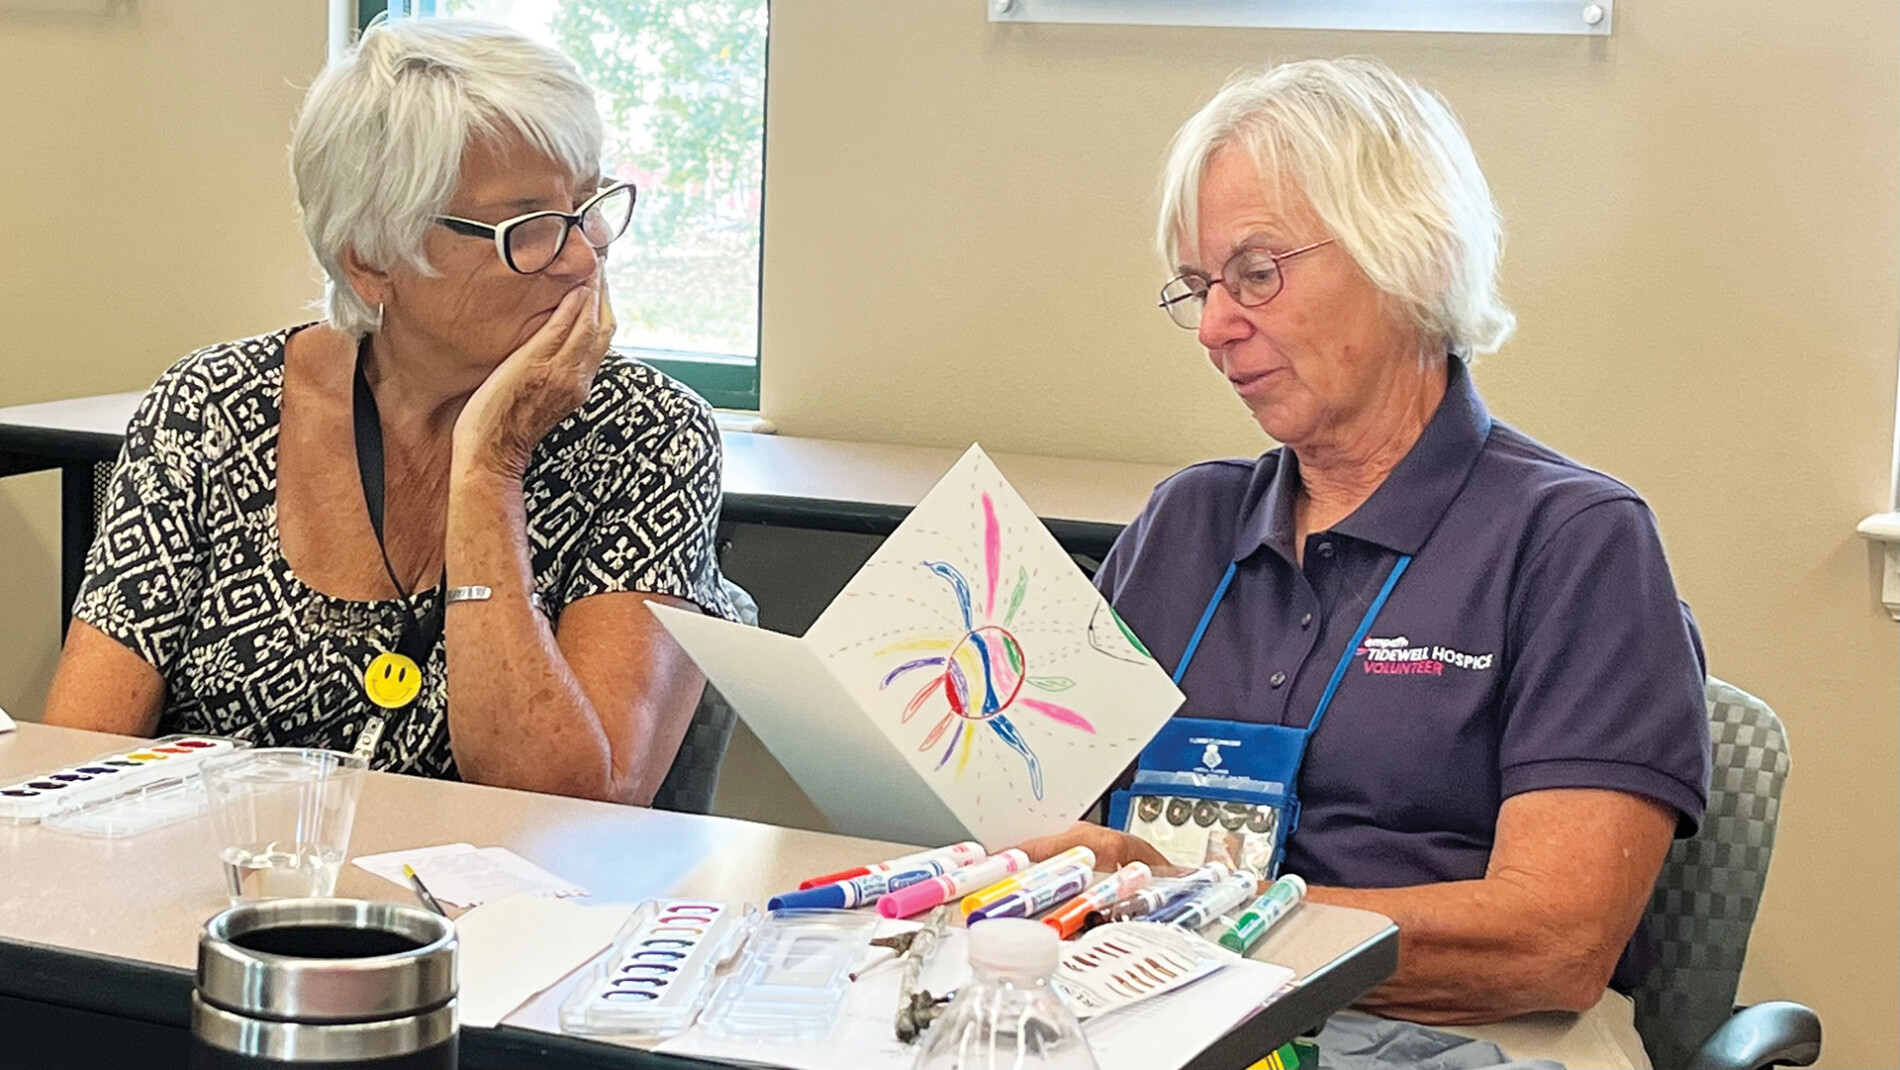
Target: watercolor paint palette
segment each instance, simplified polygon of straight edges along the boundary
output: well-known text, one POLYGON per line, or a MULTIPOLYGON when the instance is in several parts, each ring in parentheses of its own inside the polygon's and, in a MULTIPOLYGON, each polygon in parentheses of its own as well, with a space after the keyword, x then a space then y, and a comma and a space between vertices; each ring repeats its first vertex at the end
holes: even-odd
POLYGON ((1070 998, 1079 1018, 1086 1019, 1183 987, 1235 961, 1239 956, 1179 927, 1134 921, 1104 924, 1064 945, 1055 976, 1056 985, 1070 998))
POLYGON ((739 962, 721 982, 701 1019, 701 1029, 713 1037, 758 1040, 785 1039, 801 1043, 820 1042, 832 1029, 850 983, 850 970, 863 958, 880 920, 874 913, 831 909, 779 909, 767 913, 739 962))
POLYGON ((32 776, 12 784, 0 785, 0 824, 30 824, 59 813, 72 813, 93 804, 124 796, 162 781, 181 781, 192 776, 206 758, 249 746, 248 742, 220 737, 183 734, 160 738, 132 748, 106 753, 73 765, 32 776))
POLYGON ((597 962, 561 1008, 562 1030, 572 1034, 666 1038, 688 1029, 709 997, 717 970, 733 958, 757 923, 756 911, 715 900, 669 899, 648 901, 637 908, 617 935, 610 951, 597 962))

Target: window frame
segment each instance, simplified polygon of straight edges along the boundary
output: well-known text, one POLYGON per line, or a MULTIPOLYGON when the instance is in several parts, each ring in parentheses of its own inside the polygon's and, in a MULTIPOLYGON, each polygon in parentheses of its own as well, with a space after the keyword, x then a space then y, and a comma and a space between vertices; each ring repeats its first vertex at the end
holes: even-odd
POLYGON ((1319 0, 985 0, 991 22, 1124 24, 1429 32, 1445 32, 1609 36, 1616 0, 1319 0))
MULTIPOLYGON (((755 413, 761 408, 760 382, 763 359, 763 321, 765 177, 768 166, 766 120, 770 116, 771 0, 765 0, 767 11, 767 41, 764 64, 766 77, 762 109, 759 227, 760 282, 755 297, 758 328, 752 357, 661 349, 626 347, 617 350, 646 363, 692 389, 715 408, 755 413)), ((374 19, 390 11, 392 17, 432 17, 437 14, 438 0, 356 0, 356 24, 359 34, 374 19)), ((332 55, 340 50, 336 42, 332 42, 332 55)))

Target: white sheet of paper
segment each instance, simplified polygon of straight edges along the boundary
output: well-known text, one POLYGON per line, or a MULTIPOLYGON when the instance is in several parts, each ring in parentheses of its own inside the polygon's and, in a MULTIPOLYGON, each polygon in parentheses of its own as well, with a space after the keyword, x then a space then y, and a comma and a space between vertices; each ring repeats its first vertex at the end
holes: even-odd
POLYGON ((407 887, 408 882, 401 869, 406 864, 413 866, 419 861, 430 857, 476 851, 475 847, 468 843, 451 843, 432 846, 411 848, 379 854, 358 856, 352 860, 352 864, 385 879, 407 887))
POLYGON ((518 1007, 603 952, 634 908, 629 904, 582 905, 562 899, 514 895, 479 906, 457 918, 460 1019, 464 1026, 492 1027, 518 1007))
POLYGON ((459 906, 474 906, 514 895, 579 896, 589 893, 503 847, 477 848, 465 842, 399 851, 355 858, 354 865, 405 887, 409 884, 401 869, 406 864, 412 867, 437 900, 459 906))
POLYGON ((685 650, 716 685, 770 753, 790 772, 836 832, 904 843, 952 843, 975 837, 877 730, 820 658, 802 640, 650 602, 649 606, 685 650))
MULTIPOLYGON (((1101 1070, 1176 1070, 1275 996, 1293 975, 1291 969, 1243 959, 1185 988, 1092 1020, 1083 1027, 1101 1070)), ((831 1070, 844 1065, 856 1070, 910 1070, 919 1049, 902 1045, 895 1039, 894 1020, 900 971, 889 966, 869 973, 852 985, 832 1032, 821 1044, 792 1044, 777 1039, 769 1045, 712 1038, 696 1027, 656 1047, 661 1052, 719 1060, 785 1067, 791 1070, 831 1070)), ((949 991, 968 980, 966 933, 952 928, 920 977, 920 987, 935 992, 949 991)))
POLYGON ((4 709, 0 709, 0 732, 5 732, 14 730, 16 726, 14 722, 4 709))
POLYGON ((654 611, 839 832, 925 844, 972 837, 995 849, 1066 828, 1096 800, 1184 699, 984 453, 973 445, 885 542, 800 640, 654 611), (898 815, 919 782, 962 827, 950 833, 933 814, 898 815))
POLYGON ((1101 1070, 1175 1070, 1276 997, 1293 977, 1293 971, 1287 968, 1244 958, 1191 985, 1085 1022, 1084 1029, 1101 1070))

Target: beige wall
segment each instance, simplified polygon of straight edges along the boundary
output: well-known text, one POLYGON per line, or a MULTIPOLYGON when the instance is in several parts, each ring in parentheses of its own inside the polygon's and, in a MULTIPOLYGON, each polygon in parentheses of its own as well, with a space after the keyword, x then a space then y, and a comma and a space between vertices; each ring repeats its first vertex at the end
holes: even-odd
MULTIPOLYGON (((292 321, 317 294, 315 269, 296 226, 285 151, 296 102, 324 60, 326 26, 323 0, 224 3, 211 0, 28 0, 0 5, 0 324, 0 405, 144 388, 174 359, 207 342, 254 333, 292 321)), ((0 482, 0 707, 36 715, 58 654, 58 479, 48 473, 0 482)))
MULTIPOLYGON (((1612 40, 988 25, 976 0, 776 0, 772 54, 764 388, 767 411, 791 432, 1173 462, 1259 450, 1263 443, 1191 344, 1150 307, 1159 274, 1146 249, 1154 170, 1168 134, 1233 68, 1272 57, 1377 54, 1443 91, 1466 121, 1510 222, 1507 289, 1524 327, 1506 351, 1480 365, 1479 382, 1502 418, 1637 485, 1656 507, 1683 591, 1699 612, 1716 672, 1769 699, 1787 719, 1796 755, 1780 847, 1743 994, 1809 1001, 1829 1023, 1827 1065, 1900 1065, 1900 898, 1900 645, 1900 629, 1877 607, 1874 560, 1851 528, 1885 503, 1900 321, 1900 22, 1889 0, 1832 0, 1826 5, 1654 2, 1622 4, 1612 40)), ((10 329, 0 368, 0 405, 139 386, 190 346, 287 322, 315 292, 290 212, 282 149, 297 93, 322 56, 322 4, 147 0, 128 17, 94 22, 0 14, 0 309, 10 329), (133 192, 120 203, 96 195, 109 180, 133 192)), ((44 478, 0 484, 0 704, 32 712, 53 659, 54 497, 44 478)))

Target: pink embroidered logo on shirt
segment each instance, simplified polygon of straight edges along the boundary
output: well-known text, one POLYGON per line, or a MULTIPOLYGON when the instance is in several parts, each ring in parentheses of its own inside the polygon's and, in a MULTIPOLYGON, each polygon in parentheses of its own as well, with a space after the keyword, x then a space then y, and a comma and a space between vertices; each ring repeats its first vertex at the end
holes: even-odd
POLYGON ((1448 667, 1469 671, 1484 671, 1493 668, 1495 653, 1472 654, 1441 645, 1412 645, 1406 636, 1390 637, 1367 637, 1356 653, 1361 659, 1364 673, 1380 675, 1421 675, 1442 676, 1448 667))

